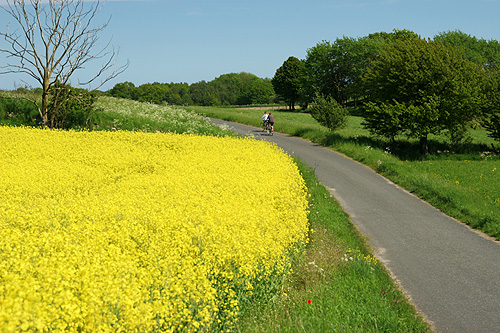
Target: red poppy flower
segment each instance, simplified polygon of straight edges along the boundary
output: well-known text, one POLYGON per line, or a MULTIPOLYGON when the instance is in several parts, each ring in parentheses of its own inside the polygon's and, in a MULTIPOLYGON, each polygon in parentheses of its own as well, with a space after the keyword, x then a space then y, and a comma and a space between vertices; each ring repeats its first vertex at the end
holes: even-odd
POLYGON ((307 301, 307 304, 311 304, 312 302, 311 298, 310 300, 309 298, 307 301))

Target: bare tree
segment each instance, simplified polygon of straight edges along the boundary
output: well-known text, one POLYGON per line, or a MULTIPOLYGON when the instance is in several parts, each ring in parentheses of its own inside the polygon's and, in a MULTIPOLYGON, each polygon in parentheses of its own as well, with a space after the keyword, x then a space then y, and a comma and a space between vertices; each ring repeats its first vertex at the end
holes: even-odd
POLYGON ((71 76, 79 69, 84 69, 89 62, 101 59, 101 65, 93 75, 84 82, 78 82, 75 86, 89 86, 94 83, 100 82, 94 89, 98 89, 106 82, 115 77, 127 68, 129 64, 116 68, 115 64, 118 53, 113 49, 109 50, 109 42, 99 48, 99 34, 109 25, 109 20, 101 25, 94 25, 93 21, 102 8, 100 0, 91 2, 80 0, 7 0, 7 6, 2 7, 15 21, 16 29, 11 31, 10 23, 5 33, 0 31, 0 36, 4 38, 9 47, 0 49, 12 62, 0 67, 0 74, 13 73, 27 74, 40 83, 42 90, 42 99, 41 108, 33 101, 37 107, 43 122, 45 126, 54 127, 54 115, 49 106, 49 96, 58 81, 64 85, 69 84, 71 76))

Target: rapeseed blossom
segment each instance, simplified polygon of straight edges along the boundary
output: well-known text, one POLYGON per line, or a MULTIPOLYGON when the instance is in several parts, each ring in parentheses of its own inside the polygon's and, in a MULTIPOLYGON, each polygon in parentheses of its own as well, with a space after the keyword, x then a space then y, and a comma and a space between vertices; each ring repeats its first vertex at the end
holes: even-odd
POLYGON ((291 158, 274 145, 256 140, 187 135, 131 132, 83 132, 0 127, 0 198, 0 331, 83 331, 94 332, 127 331, 205 331, 215 327, 231 329, 238 317, 240 296, 251 294, 257 282, 274 274, 286 274, 290 269, 290 254, 307 241, 307 204, 305 184, 291 158))

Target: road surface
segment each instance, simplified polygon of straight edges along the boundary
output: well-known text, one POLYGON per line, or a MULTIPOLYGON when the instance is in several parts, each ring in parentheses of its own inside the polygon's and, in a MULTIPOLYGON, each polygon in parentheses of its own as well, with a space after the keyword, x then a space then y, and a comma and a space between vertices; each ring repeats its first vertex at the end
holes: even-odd
POLYGON ((254 127, 213 119, 214 124, 226 124, 238 134, 274 142, 288 152, 300 158, 314 169, 318 179, 340 203, 363 235, 367 237, 376 255, 387 267, 418 309, 432 324, 437 332, 500 332, 500 244, 453 219, 364 166, 342 155, 302 139, 278 133, 269 136, 254 127))

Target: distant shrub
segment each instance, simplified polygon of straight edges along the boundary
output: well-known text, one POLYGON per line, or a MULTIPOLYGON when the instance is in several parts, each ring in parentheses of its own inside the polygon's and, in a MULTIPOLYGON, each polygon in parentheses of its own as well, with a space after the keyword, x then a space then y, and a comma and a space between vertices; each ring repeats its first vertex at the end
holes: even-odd
POLYGON ((312 103, 310 108, 310 112, 313 118, 317 120, 320 124, 326 127, 331 131, 334 131, 338 129, 342 128, 346 125, 349 115, 348 110, 344 107, 339 104, 335 99, 330 96, 326 97, 322 95, 317 95, 314 99, 312 103))
MULTIPOLYGON (((10 125, 20 126, 18 125, 37 126, 40 122, 40 117, 35 105, 31 102, 26 100, 14 98, 0 98, 0 123, 10 125)), ((0 95, 12 97, 14 95, 5 93, 0 95)))

